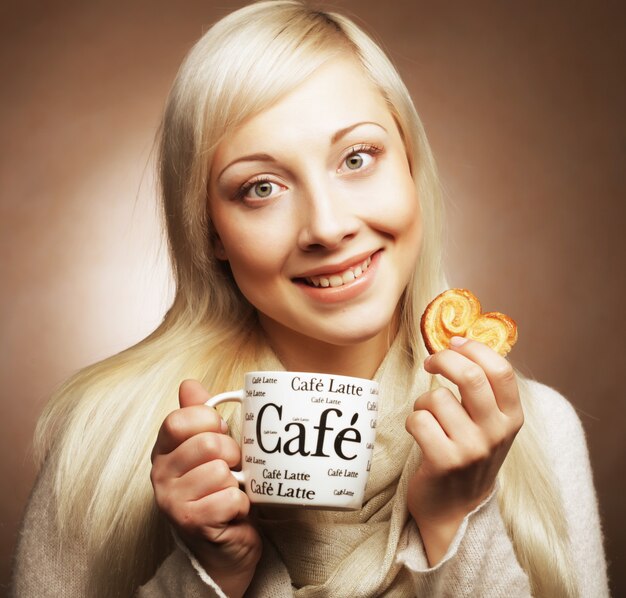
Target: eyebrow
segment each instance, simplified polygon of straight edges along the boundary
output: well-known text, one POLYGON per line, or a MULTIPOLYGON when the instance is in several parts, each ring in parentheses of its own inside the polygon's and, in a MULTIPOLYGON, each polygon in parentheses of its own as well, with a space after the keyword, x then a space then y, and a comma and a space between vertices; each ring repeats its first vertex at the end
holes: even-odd
MULTIPOLYGON (((219 180, 225 171, 234 165, 241 162, 249 162, 258 161, 274 163, 277 161, 273 156, 263 153, 257 153, 248 155, 238 158, 231 162, 221 170, 217 178, 219 180)), ((356 128, 365 125, 373 125, 378 127, 387 133, 387 129, 378 123, 371 121, 361 121, 338 130, 331 136, 331 144, 334 144, 356 128)))
POLYGON ((363 125, 373 125, 383 129, 386 133, 387 131, 383 126, 378 123, 371 121, 363 121, 350 125, 335 132, 331 138, 332 145, 345 136, 349 133, 354 129, 363 125))
POLYGON ((241 157, 231 162, 225 167, 221 170, 217 178, 219 180, 222 176, 224 172, 234 165, 241 162, 263 161, 264 162, 276 162, 276 159, 272 156, 268 154, 261 153, 257 153, 241 157))

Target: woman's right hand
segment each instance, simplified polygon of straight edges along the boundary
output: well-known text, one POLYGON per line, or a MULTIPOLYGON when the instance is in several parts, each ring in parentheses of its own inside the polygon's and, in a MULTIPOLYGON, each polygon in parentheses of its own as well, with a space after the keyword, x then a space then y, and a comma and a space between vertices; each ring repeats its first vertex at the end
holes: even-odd
POLYGON ((209 575, 228 596, 242 596, 249 585, 261 554, 262 545, 259 533, 247 518, 251 503, 229 469, 240 464, 241 454, 239 446, 227 433, 227 426, 216 410, 205 405, 210 396, 197 380, 185 380, 179 387, 180 408, 168 415, 161 426, 152 454, 151 479, 158 507, 169 519, 179 536, 191 550, 209 575))

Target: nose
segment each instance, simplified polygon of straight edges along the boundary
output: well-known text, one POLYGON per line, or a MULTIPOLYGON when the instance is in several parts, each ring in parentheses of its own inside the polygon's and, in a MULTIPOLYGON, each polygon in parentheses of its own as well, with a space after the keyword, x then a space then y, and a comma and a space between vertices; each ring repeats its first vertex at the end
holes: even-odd
POLYGON ((357 234, 361 222, 358 217, 350 207, 349 203, 338 192, 315 185, 314 189, 306 190, 301 205, 301 227, 298 240, 299 246, 303 251, 313 251, 321 249, 334 249, 357 234))

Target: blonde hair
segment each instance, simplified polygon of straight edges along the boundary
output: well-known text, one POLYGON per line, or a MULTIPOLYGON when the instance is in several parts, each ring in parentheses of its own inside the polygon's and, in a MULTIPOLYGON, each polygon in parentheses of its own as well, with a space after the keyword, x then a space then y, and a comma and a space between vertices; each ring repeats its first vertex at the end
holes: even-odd
MULTIPOLYGON (((160 133, 159 170, 164 214, 177 294, 161 325, 151 335, 133 347, 77 373, 57 391, 39 422, 36 438, 42 460, 51 455, 57 460, 55 491, 61 540, 83 536, 94 596, 126 596, 151 576, 172 547, 167 525, 156 510, 149 478, 150 454, 161 422, 177 405, 177 388, 184 378, 198 378, 212 393, 239 385, 243 372, 253 369, 263 347, 254 311, 238 290, 226 268, 212 255, 212 227, 207 208, 206 192, 213 152, 224 133, 289 92, 326 62, 342 54, 354 56, 383 95, 403 137, 421 203, 424 237, 418 264, 402 300, 401 334, 405 347, 419 365, 426 353, 418 331, 419 317, 428 300, 447 286, 441 262, 442 210, 435 164, 421 123, 403 81, 381 49, 353 22, 339 14, 316 11, 296 0, 280 0, 255 3, 230 14, 213 26, 195 45, 180 68, 169 97, 160 133)), ((519 377, 526 410, 526 422, 500 472, 500 507, 519 560, 530 577, 534 596, 575 596, 572 568, 568 562, 566 526, 560 500, 541 449, 540 432, 523 379, 519 377)))

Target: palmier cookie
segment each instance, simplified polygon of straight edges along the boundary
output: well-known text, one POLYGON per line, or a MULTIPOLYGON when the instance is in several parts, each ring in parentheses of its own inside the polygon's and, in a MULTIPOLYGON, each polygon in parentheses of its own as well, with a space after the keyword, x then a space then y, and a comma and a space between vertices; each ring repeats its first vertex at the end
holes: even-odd
POLYGON ((473 293, 465 289, 449 289, 436 297, 426 308, 421 319, 421 331, 426 347, 431 354, 449 347, 449 341, 452 336, 459 336, 479 341, 487 345, 500 354, 504 356, 509 352, 517 340, 517 326, 514 320, 504 314, 497 312, 481 313, 481 306, 479 301, 473 293))

